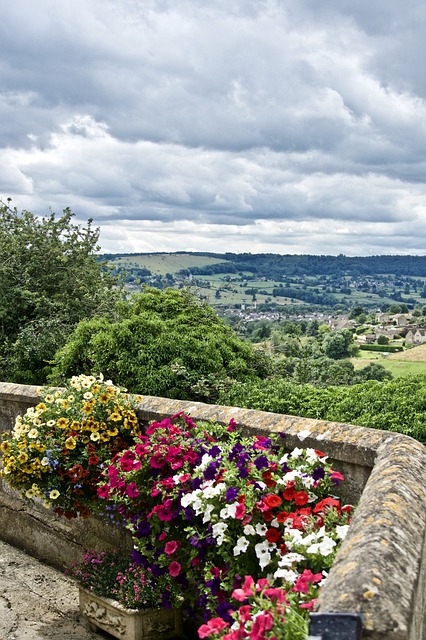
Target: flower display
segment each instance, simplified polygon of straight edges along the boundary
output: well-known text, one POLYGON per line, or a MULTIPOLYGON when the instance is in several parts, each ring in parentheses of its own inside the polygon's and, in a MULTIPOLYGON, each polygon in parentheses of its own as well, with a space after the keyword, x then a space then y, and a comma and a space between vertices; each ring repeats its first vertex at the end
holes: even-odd
POLYGON ((262 597, 275 601, 274 589, 284 594, 279 606, 291 610, 292 619, 302 620, 306 630, 308 612, 314 607, 320 585, 325 579, 350 522, 352 507, 343 505, 333 493, 344 477, 332 468, 323 452, 308 448, 285 451, 285 439, 281 435, 244 437, 236 431, 233 421, 228 427, 210 423, 195 423, 186 415, 180 414, 152 424, 137 438, 134 446, 117 454, 105 468, 97 494, 115 508, 115 517, 131 530, 135 544, 134 559, 155 576, 171 576, 188 604, 205 613, 205 625, 216 632, 231 628, 236 612, 241 609, 234 601, 251 599, 253 581, 262 588, 262 597), (210 622, 219 618, 226 624, 210 622))
POLYGON ((133 409, 134 403, 126 393, 101 377, 81 375, 73 377, 64 389, 48 389, 41 392, 40 402, 34 407, 29 408, 24 416, 18 416, 12 434, 5 433, 0 448, 2 455, 2 466, 1 475, 12 488, 19 490, 23 498, 41 500, 46 507, 52 507, 55 512, 69 518, 77 516, 87 517, 97 504, 97 486, 104 462, 121 450, 126 449, 133 443, 135 435, 139 433, 138 419, 133 409))
POLYGON ((66 573, 75 578, 83 588, 100 596, 113 599, 127 609, 142 609, 168 607, 179 607, 180 599, 176 592, 174 582, 169 575, 154 578, 151 572, 147 571, 139 564, 132 561, 128 553, 115 549, 99 552, 91 550, 84 552, 81 562, 74 562, 66 573))

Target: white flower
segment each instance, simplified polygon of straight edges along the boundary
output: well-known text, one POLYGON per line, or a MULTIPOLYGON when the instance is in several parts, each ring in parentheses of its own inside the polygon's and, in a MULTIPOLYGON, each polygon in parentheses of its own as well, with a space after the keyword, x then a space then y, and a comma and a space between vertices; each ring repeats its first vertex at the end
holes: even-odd
POLYGON ((256 526, 255 530, 258 535, 265 535, 268 529, 268 528, 265 524, 257 523, 256 526))
POLYGON ((291 458, 298 458, 303 453, 303 449, 297 448, 298 447, 294 448, 290 455, 291 458))
POLYGON ((276 545, 273 545, 265 541, 255 545, 255 551, 256 555, 259 560, 259 564, 262 569, 266 567, 271 561, 271 555, 270 551, 275 548, 276 545))
POLYGON ((33 439, 37 438, 38 434, 38 433, 37 429, 33 428, 28 432, 28 437, 32 439, 33 439))
POLYGON ((349 529, 349 525, 336 525, 335 529, 336 531, 337 536, 342 540, 346 537, 348 529, 349 529))
POLYGON ((245 552, 249 546, 249 541, 244 537, 240 537, 237 541, 237 545, 233 548, 233 552, 234 556, 240 555, 240 553, 245 552))
POLYGON ((255 535, 256 533, 256 532, 253 526, 249 524, 248 524, 244 526, 243 531, 245 535, 255 535))
POLYGON ((220 510, 220 516, 222 519, 235 518, 236 511, 238 504, 237 502, 230 504, 220 510))
POLYGON ((333 552, 333 548, 336 546, 336 542, 332 539, 325 535, 321 542, 312 544, 311 546, 306 549, 307 553, 311 553, 315 554, 319 551, 322 556, 328 556, 333 552))
POLYGON ((282 465, 288 461, 289 454, 287 453, 286 452, 280 460, 279 459, 279 464, 281 464, 282 465))
POLYGON ((224 539, 225 535, 224 535, 228 525, 225 523, 217 523, 213 525, 212 530, 213 535, 216 539, 217 546, 221 546, 224 541, 224 539))
POLYGON ((298 578, 298 574, 292 570, 281 568, 276 571, 275 570, 274 577, 277 578, 281 578, 286 582, 293 584, 295 583, 297 578, 298 578))
POLYGON ((214 505, 210 505, 207 505, 206 510, 205 508, 203 519, 203 523, 209 522, 211 519, 211 514, 214 508, 214 505))
POLYGON ((304 556, 301 554, 293 552, 294 553, 285 553, 281 558, 278 563, 279 567, 284 568, 288 568, 292 566, 295 562, 300 562, 298 561, 304 560, 304 556))

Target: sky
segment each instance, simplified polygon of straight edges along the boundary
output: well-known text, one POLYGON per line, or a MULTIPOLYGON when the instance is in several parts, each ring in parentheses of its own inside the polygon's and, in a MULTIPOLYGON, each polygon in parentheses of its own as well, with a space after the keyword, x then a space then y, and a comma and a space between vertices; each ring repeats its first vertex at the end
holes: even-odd
POLYGON ((91 218, 100 230, 101 251, 116 253, 191 251, 337 255, 426 254, 426 3, 419 0, 136 0, 15 0, 3 3, 0 34, 0 198, 12 198, 12 205, 43 216, 70 207, 81 225, 91 218))

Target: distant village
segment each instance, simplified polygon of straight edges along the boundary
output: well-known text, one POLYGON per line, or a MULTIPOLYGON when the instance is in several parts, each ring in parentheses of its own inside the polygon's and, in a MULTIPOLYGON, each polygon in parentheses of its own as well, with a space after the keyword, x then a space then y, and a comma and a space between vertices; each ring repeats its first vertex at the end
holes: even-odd
POLYGON ((349 314, 332 315, 326 312, 314 312, 289 316, 277 311, 258 312, 253 310, 237 309, 229 309, 225 312, 246 322, 265 320, 274 321, 286 319, 294 321, 316 321, 324 325, 328 325, 332 330, 345 329, 351 329, 356 335, 355 341, 359 344, 375 344, 382 336, 390 340, 403 339, 406 345, 415 346, 426 342, 426 317, 419 318, 410 313, 389 314, 376 311, 374 323, 367 322, 361 325, 355 320, 349 318, 349 314))

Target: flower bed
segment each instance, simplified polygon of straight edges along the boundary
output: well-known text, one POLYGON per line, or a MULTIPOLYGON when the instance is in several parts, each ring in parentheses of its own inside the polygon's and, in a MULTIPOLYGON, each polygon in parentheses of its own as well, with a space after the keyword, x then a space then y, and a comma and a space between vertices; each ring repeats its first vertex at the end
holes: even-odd
MULTIPOLYGON (((343 477, 332 468, 323 452, 311 449, 295 449, 289 453, 283 453, 283 436, 242 438, 232 422, 228 428, 210 423, 194 423, 187 415, 177 415, 170 419, 152 423, 133 447, 116 455, 104 472, 105 481, 98 489, 99 496, 116 508, 112 518, 130 528, 135 542, 134 559, 157 576, 171 575, 185 602, 196 612, 205 611, 204 623, 200 628, 200 636, 250 637, 254 620, 276 620, 283 638, 303 638, 307 636, 308 613, 314 608, 319 589, 326 578, 340 543, 347 531, 352 507, 341 505, 334 492, 343 477)), ((274 623, 265 637, 272 637, 277 630, 274 623)))
MULTIPOLYGON (((58 514, 70 518, 95 512, 118 527, 128 527, 134 540, 133 564, 129 565, 130 589, 147 577, 155 580, 155 595, 161 603, 172 607, 179 597, 193 617, 201 613, 199 637, 256 638, 277 636, 298 640, 307 637, 308 618, 349 525, 352 507, 341 503, 334 491, 344 477, 332 468, 323 452, 310 448, 285 451, 285 435, 242 437, 233 419, 227 427, 211 422, 195 422, 183 413, 152 424, 140 435, 132 400, 111 383, 88 376, 73 377, 65 390, 47 391, 37 405, 17 420, 12 437, 6 437, 1 445, 4 465, 2 476, 28 500, 41 500, 58 514)), ((115 595, 118 577, 106 574, 115 595)))
POLYGON ((134 403, 127 394, 102 377, 80 375, 73 377, 64 389, 48 389, 43 392, 37 405, 28 409, 24 416, 18 416, 11 437, 5 432, 0 446, 3 467, 1 474, 13 489, 17 489, 25 499, 40 499, 45 506, 68 518, 89 516, 96 507, 97 485, 104 462, 119 451, 127 448, 140 430, 134 408, 134 403))

